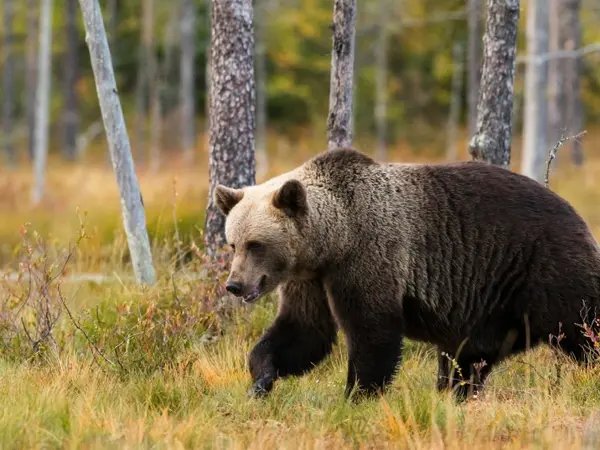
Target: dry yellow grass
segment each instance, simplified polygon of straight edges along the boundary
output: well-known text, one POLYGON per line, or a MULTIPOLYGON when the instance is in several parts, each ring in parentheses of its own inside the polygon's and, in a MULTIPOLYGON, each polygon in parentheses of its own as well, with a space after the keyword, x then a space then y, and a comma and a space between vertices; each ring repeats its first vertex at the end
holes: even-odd
MULTIPOLYGON (((408 342, 403 365, 389 393, 382 398, 355 405, 342 401, 346 367, 345 345, 342 339, 329 359, 307 376, 278 382, 270 398, 261 401, 246 398, 249 379, 246 363, 247 352, 275 314, 274 298, 254 306, 235 309, 232 316, 217 318, 202 307, 215 299, 215 282, 196 283, 177 278, 177 292, 168 276, 173 268, 170 258, 156 257, 162 278, 153 289, 141 289, 127 282, 104 285, 65 286, 65 294, 75 316, 95 344, 114 362, 114 348, 120 345, 125 371, 104 363, 102 371, 94 361, 87 341, 63 312, 57 333, 61 354, 48 353, 41 362, 19 360, 0 351, 0 448, 192 448, 373 449, 378 448, 443 449, 499 448, 524 449, 583 449, 584 429, 594 425, 595 412, 600 409, 600 369, 584 369, 563 360, 544 347, 507 361, 495 370, 483 395, 476 401, 458 405, 434 390, 436 362, 429 346, 408 342), (561 364, 563 377, 558 387, 554 384, 556 364, 561 364), (197 320, 186 326, 186 310, 197 320)), ((0 245, 4 246, 4 262, 9 265, 20 225, 28 221, 54 244, 50 248, 64 248, 80 227, 76 208, 88 210, 87 227, 92 237, 82 246, 69 270, 79 270, 126 273, 129 269, 122 256, 124 246, 117 189, 110 169, 102 164, 67 166, 52 160, 48 176, 48 200, 36 208, 29 206, 30 173, 22 170, 2 174, 0 185, 0 245)), ((203 152, 196 167, 185 168, 175 162, 157 174, 138 171, 157 255, 172 249, 173 223, 185 224, 188 239, 201 239, 194 225, 201 229, 208 186, 203 152)), ((600 159, 592 153, 600 140, 600 133, 585 136, 588 160, 582 170, 570 166, 566 151, 552 173, 550 187, 569 200, 588 222, 596 234, 600 236, 600 159)), ((301 142, 291 151, 281 150, 269 175, 291 168, 315 152, 309 142, 301 142)), ((405 147, 392 150, 393 160, 416 160, 405 147)), ((193 260, 190 270, 200 269, 200 262, 193 260)), ((11 297, 2 289, 2 297, 11 297)))

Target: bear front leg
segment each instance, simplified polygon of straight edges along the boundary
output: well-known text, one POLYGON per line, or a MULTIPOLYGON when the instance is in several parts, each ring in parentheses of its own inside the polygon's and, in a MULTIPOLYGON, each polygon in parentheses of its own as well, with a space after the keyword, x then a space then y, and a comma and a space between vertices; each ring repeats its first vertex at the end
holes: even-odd
POLYGON ((355 390, 357 399, 383 393, 387 387, 393 380, 402 355, 402 346, 403 336, 399 333, 390 334, 384 338, 380 335, 376 337, 374 332, 367 334, 364 330, 355 334, 348 339, 373 339, 366 343, 358 343, 352 342, 352 347, 349 352, 349 363, 345 394, 346 398, 350 397, 355 390))
POLYGON ((367 397, 383 392, 393 379, 401 361, 404 332, 404 322, 400 300, 401 295, 390 295, 387 289, 395 284, 384 279, 371 279, 368 284, 359 283, 366 277, 351 276, 351 271, 345 271, 340 277, 328 280, 327 288, 330 292, 333 303, 332 308, 342 327, 347 339, 349 363, 345 394, 347 399, 356 391, 356 399, 367 397))
POLYGON ((337 327, 328 306, 326 295, 320 280, 289 282, 279 288, 280 307, 276 320, 252 350, 249 356, 249 368, 254 383, 248 395, 257 397, 267 395, 271 390, 275 381, 281 377, 302 375, 308 372, 323 360, 331 351, 336 339, 337 327))

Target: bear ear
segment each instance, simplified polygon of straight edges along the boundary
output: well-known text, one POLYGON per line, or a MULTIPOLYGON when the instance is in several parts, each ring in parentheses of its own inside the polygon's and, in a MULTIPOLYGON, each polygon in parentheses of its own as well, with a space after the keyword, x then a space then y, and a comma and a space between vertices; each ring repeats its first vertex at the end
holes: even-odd
POLYGON ((281 210, 290 217, 298 217, 304 214, 308 211, 308 207, 306 191, 304 187, 300 181, 293 179, 285 182, 281 188, 277 191, 275 193, 273 197, 273 206, 281 210))
POLYGON ((242 199, 244 194, 242 190, 230 188, 220 184, 216 186, 214 194, 214 200, 216 205, 223 215, 227 216, 233 207, 242 199))

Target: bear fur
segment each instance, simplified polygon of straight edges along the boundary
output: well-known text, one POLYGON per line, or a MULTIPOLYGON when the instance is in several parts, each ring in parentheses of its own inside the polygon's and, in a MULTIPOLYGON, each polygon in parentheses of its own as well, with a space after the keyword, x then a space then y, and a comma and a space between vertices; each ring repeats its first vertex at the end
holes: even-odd
POLYGON ((498 166, 477 162, 422 164, 379 163, 354 149, 338 149, 320 154, 291 171, 255 186, 234 189, 219 185, 215 191, 216 204, 226 217, 225 235, 234 252, 226 288, 250 303, 277 288, 281 303, 276 319, 249 354, 249 368, 253 380, 252 395, 267 395, 277 378, 307 373, 331 352, 339 326, 347 339, 349 360, 345 396, 357 391, 367 395, 382 391, 392 380, 401 360, 404 337, 436 345, 439 361, 437 389, 454 389, 458 398, 464 400, 473 387, 482 386, 491 369, 504 358, 564 333, 560 349, 583 363, 589 341, 584 335, 580 324, 594 325, 600 300, 600 249, 586 224, 569 203, 536 181, 498 166), (458 374, 449 376, 451 366, 444 352, 457 361, 467 384, 458 383, 458 374), (482 369, 475 366, 483 360, 486 364, 482 369))

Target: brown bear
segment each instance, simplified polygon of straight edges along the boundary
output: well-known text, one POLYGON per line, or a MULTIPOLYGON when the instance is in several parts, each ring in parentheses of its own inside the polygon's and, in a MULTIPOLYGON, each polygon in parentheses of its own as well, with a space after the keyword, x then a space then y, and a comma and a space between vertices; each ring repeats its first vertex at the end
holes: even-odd
POLYGON ((330 353, 339 326, 347 338, 349 361, 345 397, 356 391, 366 395, 380 392, 392 381, 400 361, 404 337, 436 345, 439 357, 438 390, 454 388, 458 399, 464 399, 474 386, 481 386, 493 366, 506 357, 534 346, 562 332, 561 349, 579 361, 584 361, 588 342, 580 325, 595 325, 596 309, 600 304, 600 250, 588 227, 567 201, 535 181, 509 170, 481 162, 433 164, 380 163, 355 149, 338 149, 320 154, 293 170, 255 186, 234 189, 218 185, 214 200, 226 218, 225 235, 234 252, 226 289, 249 303, 278 288, 281 303, 276 320, 249 354, 249 367, 253 380, 252 395, 268 394, 277 378, 307 373, 330 353), (460 383, 457 372, 449 376, 450 364, 442 352, 457 360, 466 383, 460 383))

